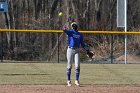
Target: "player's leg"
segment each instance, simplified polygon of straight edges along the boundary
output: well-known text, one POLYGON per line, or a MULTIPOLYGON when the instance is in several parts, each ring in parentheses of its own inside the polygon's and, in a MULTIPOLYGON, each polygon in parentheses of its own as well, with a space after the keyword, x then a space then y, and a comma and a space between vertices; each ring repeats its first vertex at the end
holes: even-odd
POLYGON ((76 50, 75 59, 75 69, 76 77, 75 84, 79 86, 80 85, 79 82, 80 70, 80 58, 79 49, 76 50))
POLYGON ((68 86, 71 86, 71 72, 73 59, 74 58, 73 54, 73 50, 69 48, 67 50, 67 72, 66 70, 67 74, 68 81, 67 82, 68 86))

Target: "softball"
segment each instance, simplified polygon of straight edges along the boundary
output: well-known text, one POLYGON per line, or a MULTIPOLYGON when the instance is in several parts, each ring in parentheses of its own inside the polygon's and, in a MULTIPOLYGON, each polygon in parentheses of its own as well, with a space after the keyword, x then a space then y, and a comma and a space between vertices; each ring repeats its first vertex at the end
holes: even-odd
POLYGON ((61 12, 60 11, 58 15, 61 16, 64 14, 61 12))

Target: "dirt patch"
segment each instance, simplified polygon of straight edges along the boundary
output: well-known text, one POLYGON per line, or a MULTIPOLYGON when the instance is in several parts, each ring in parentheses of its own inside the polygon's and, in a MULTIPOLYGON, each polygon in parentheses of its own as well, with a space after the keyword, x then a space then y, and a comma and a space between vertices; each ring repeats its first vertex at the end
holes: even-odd
MULTIPOLYGON (((139 62, 140 64, 140 56, 131 55, 127 55, 127 60, 132 63, 133 62, 137 62, 138 63, 139 62)), ((119 63, 123 61, 125 61, 125 55, 123 55, 115 59, 117 63, 119 63)))
POLYGON ((73 86, 69 87, 65 85, 0 85, 0 93, 140 93, 140 86, 130 85, 82 85, 81 87, 73 86))

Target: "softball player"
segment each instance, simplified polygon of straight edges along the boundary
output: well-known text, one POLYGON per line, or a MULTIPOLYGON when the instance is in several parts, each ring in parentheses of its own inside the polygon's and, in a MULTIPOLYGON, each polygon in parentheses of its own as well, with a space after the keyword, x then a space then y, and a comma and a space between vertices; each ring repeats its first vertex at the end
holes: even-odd
POLYGON ((80 70, 80 54, 79 56, 80 50, 79 51, 80 44, 86 51, 90 51, 89 50, 85 45, 84 41, 83 40, 83 35, 79 32, 78 32, 77 28, 78 30, 78 26, 76 22, 73 22, 71 25, 72 29, 70 30, 69 30, 65 27, 64 26, 63 31, 67 34, 68 38, 68 42, 67 55, 67 74, 68 80, 67 82, 68 86, 71 86, 71 76, 72 62, 75 61, 75 69, 76 77, 75 84, 78 86, 80 86, 79 80, 80 70))

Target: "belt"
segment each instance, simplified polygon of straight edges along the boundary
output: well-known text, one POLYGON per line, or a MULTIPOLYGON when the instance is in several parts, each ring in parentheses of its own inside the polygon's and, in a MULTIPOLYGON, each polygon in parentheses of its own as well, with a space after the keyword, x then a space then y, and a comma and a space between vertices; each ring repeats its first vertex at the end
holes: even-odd
POLYGON ((78 47, 72 47, 68 46, 68 48, 74 49, 78 49, 78 47))

